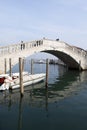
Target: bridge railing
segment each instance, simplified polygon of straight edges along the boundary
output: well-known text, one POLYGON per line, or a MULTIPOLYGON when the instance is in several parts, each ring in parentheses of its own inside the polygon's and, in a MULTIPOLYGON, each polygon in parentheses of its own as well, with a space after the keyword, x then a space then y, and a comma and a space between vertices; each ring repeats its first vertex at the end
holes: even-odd
POLYGON ((67 45, 68 52, 69 50, 76 54, 80 55, 81 56, 87 57, 87 51, 84 50, 80 48, 78 48, 74 46, 67 45))
POLYGON ((57 49, 61 51, 63 51, 67 50, 67 51, 70 55, 71 53, 75 55, 75 54, 79 56, 80 57, 82 57, 87 58, 87 51, 86 51, 83 49, 73 46, 70 45, 62 41, 57 41, 49 40, 45 39, 45 45, 43 45, 47 47, 47 49, 53 48, 51 49, 56 50, 57 50, 57 49))
POLYGON ((25 42, 21 41, 21 43, 17 44, 10 45, 2 47, 0 47, 0 56, 14 53, 17 52, 15 53, 20 52, 21 52, 25 50, 25 51, 30 49, 33 48, 37 48, 41 46, 42 46, 47 49, 53 48, 52 49, 54 50, 58 48, 60 48, 62 50, 67 49, 68 53, 69 51, 76 54, 77 54, 81 56, 87 57, 87 51, 84 50, 80 48, 74 47, 76 46, 71 46, 68 44, 64 42, 60 41, 56 41, 43 39, 44 40, 37 40, 29 42, 25 42))
POLYGON ((57 45, 59 46, 55 46, 55 48, 59 47, 58 48, 60 47, 64 49, 67 49, 68 53, 69 51, 73 53, 74 53, 83 57, 83 56, 86 57, 87 57, 87 51, 86 51, 83 49, 73 46, 70 45, 66 43, 61 41, 61 45, 62 44, 61 46, 57 45), (62 46, 62 45, 63 45, 64 46, 62 46))
POLYGON ((0 47, 0 56, 8 54, 12 54, 13 53, 18 52, 29 49, 41 46, 42 44, 43 46, 43 41, 41 40, 36 40, 38 41, 26 42, 27 43, 22 42, 18 44, 10 45, 2 47, 0 47))

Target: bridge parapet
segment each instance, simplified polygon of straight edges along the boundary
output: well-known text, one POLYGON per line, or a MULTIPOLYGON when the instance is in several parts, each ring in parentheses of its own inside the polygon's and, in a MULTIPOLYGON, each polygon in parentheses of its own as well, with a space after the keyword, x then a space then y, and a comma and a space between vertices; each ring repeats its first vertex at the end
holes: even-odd
POLYGON ((47 49, 49 48, 53 48, 55 51, 57 49, 60 48, 60 50, 64 51, 63 50, 67 50, 68 52, 71 52, 77 55, 80 55, 80 56, 87 57, 87 51, 84 50, 82 49, 77 47, 79 47, 72 46, 62 41, 53 41, 53 40, 48 40, 48 39, 45 39, 44 42, 43 42, 44 44, 43 44, 44 46, 48 47, 47 49), (45 43, 44 42, 45 42, 45 43))
POLYGON ((27 42, 23 43, 25 42, 18 43, 20 44, 15 44, 2 47, 0 47, 0 56, 1 56, 5 55, 19 52, 24 50, 28 50, 32 48, 38 47, 42 45, 43 45, 43 41, 41 40, 36 40, 38 41, 27 42))
POLYGON ((10 45, 2 47, 0 47, 0 56, 19 52, 26 50, 28 50, 32 48, 32 49, 36 47, 42 46, 47 49, 50 48, 52 49, 53 47, 54 50, 58 48, 63 49, 61 50, 67 49, 68 53, 70 51, 71 52, 72 50, 72 53, 75 53, 85 57, 87 57, 87 51, 84 50, 76 47, 75 46, 71 46, 66 43, 61 41, 57 41, 45 39, 41 40, 37 40, 29 42, 24 42, 22 41, 21 43, 17 44, 10 45))

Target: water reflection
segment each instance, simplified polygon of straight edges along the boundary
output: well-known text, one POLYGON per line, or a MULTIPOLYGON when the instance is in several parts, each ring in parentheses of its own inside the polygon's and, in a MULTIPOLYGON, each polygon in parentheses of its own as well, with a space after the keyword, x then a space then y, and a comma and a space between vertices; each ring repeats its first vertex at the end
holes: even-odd
MULTIPOLYGON (((54 83, 52 82, 51 84, 49 81, 48 89, 45 88, 45 84, 44 82, 38 83, 40 84, 30 86, 25 88, 25 90, 23 100, 24 103, 28 103, 31 106, 46 107, 47 109, 47 104, 50 103, 55 102, 61 99, 63 99, 67 97, 73 95, 71 94, 75 94, 82 89, 86 87, 87 79, 86 80, 87 76, 87 72, 83 71, 84 72, 71 71, 67 71, 69 72, 63 73, 65 74, 61 76, 61 75, 57 77, 57 75, 54 83)), ((6 105, 7 107, 7 104, 10 111, 12 105, 17 103, 20 102, 20 91, 18 88, 17 90, 9 91, 0 92, 0 105, 6 105)))
POLYGON ((22 108, 23 110, 22 103, 23 98, 20 97, 19 108, 19 113, 18 117, 19 115, 18 120, 18 130, 21 130, 22 129, 23 119, 23 114, 22 116, 23 111, 22 108))
MULTIPOLYGON (((56 124, 55 127, 55 128, 59 129, 59 125, 61 129, 61 125, 57 122, 63 123, 61 122, 65 123, 65 122, 69 124, 63 115, 61 110, 65 111, 65 113, 64 114, 69 111, 71 112, 71 108, 67 110, 68 107, 64 106, 65 104, 59 106, 59 102, 62 101, 68 97, 73 97, 71 96, 78 94, 82 90, 86 90, 87 88, 87 72, 85 71, 81 72, 75 71, 65 71, 61 69, 60 69, 57 71, 55 71, 59 68, 50 66, 51 70, 50 69, 50 74, 48 87, 46 90, 45 85, 45 83, 43 82, 39 83, 39 84, 26 87, 25 88, 24 96, 22 99, 20 95, 20 90, 18 89, 12 91, 8 91, 0 92, 0 105, 1 113, 7 114, 10 121, 13 120, 11 123, 8 121, 8 127, 3 126, 4 130, 5 128, 9 129, 9 125, 13 130, 18 129, 18 130, 27 129, 25 130, 33 128, 33 130, 35 129, 35 128, 34 124, 38 123, 40 121, 40 119, 42 124, 45 122, 49 124, 49 120, 50 122, 52 119, 51 125, 52 123, 56 124), (50 112, 49 108, 51 104, 56 104, 52 106, 51 110, 50 112), (52 74, 52 71, 56 72, 57 73, 52 74), (53 120, 53 119, 57 119, 55 123, 53 120), (24 123, 25 125, 26 123, 25 128, 24 127, 24 123), (6 113, 6 109, 7 109, 7 113, 6 113), (64 109, 62 108, 63 106, 64 108, 64 109), (44 119, 42 120, 41 120, 42 118, 44 119), (55 106, 54 108, 52 107, 55 106), (12 123, 12 128, 11 126, 12 123), (56 110, 56 114, 55 112, 56 110), (39 116, 38 114, 39 112, 39 116), (51 113, 51 117, 50 115, 51 113), (57 113, 57 117, 56 115, 57 113), (54 117, 55 114, 55 118, 54 117)), ((49 125, 46 125, 42 126, 41 124, 40 129, 45 126, 48 127, 49 125)), ((68 117, 68 122, 70 118, 71 120, 71 115, 69 116, 68 117)), ((74 107, 73 107, 75 111, 73 111, 78 113, 74 107)), ((3 123, 5 119, 3 118, 2 118, 3 122, 2 120, 3 123)), ((71 107, 73 106, 70 103, 71 107)), ((72 122, 69 123, 72 125, 72 122)), ((73 120, 74 122, 74 118, 73 116, 73 120)), ((73 114, 76 115, 76 113, 73 114)), ((39 128, 39 127, 40 126, 36 127, 39 128)), ((50 129, 52 129, 51 126, 50 129)), ((82 112, 81 110, 80 113, 82 112)))
MULTIPOLYGON (((6 91, 0 92, 0 120, 1 124, 0 126, 0 130, 8 129, 19 130, 36 130, 34 129, 42 130, 51 128, 50 129, 50 130, 59 129, 63 130, 66 129, 68 130, 75 129, 77 125, 78 129, 81 128, 81 124, 85 124, 83 129, 87 129, 86 116, 87 118, 87 102, 86 104, 87 98, 87 72, 85 71, 81 72, 75 71, 68 71, 64 68, 60 66, 56 66, 50 65, 49 70, 49 78, 48 89, 45 88, 45 82, 42 82, 36 85, 25 87, 24 96, 22 99, 20 95, 20 90, 18 89, 11 91, 6 91), (5 122, 5 126, 4 124, 3 122, 5 122)), ((45 72, 45 68, 44 65, 40 65, 42 68, 41 72, 45 72)), ((34 70, 35 73, 35 70, 38 71, 38 68, 34 70)))

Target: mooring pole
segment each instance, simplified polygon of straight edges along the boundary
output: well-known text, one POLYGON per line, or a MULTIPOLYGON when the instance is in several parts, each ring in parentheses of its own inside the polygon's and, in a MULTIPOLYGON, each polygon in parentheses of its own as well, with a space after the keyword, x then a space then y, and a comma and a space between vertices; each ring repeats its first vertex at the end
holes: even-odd
POLYGON ((22 64, 22 71, 24 71, 24 69, 25 59, 23 57, 22 64))
POLYGON ((81 71, 81 60, 79 60, 79 71, 81 71))
POLYGON ((22 74, 23 70, 23 62, 22 58, 19 58, 19 71, 20 83, 20 93, 22 98, 24 93, 23 80, 23 72, 22 74))
POLYGON ((48 88, 46 88, 46 110, 48 110, 48 88))
POLYGON ((33 59, 31 59, 31 74, 33 74, 33 59))
POLYGON ((46 59, 46 84, 45 82, 46 89, 48 86, 48 69, 49 61, 50 60, 46 59))
POLYGON ((9 74, 11 77, 12 72, 11 63, 11 58, 9 58, 9 70, 10 70, 9 74))
POLYGON ((4 66, 5 64, 4 69, 4 73, 6 74, 7 69, 6 71, 7 67, 6 57, 4 60, 4 66))

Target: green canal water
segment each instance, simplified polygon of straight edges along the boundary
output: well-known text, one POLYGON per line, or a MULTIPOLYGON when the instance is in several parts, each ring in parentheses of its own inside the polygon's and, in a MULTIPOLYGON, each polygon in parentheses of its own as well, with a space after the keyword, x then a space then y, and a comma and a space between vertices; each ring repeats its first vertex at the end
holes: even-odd
MULTIPOLYGON (((25 90, 23 98, 20 97, 20 94, 19 89, 11 91, 8 91, 0 92, 0 130, 87 130, 87 72, 85 71, 81 72, 75 71, 68 71, 63 67, 62 67, 55 65, 49 65, 49 76, 48 89, 45 88, 45 82, 42 82, 38 84, 26 87, 25 90)), ((45 67, 44 63, 39 65, 35 65, 34 70, 35 73, 41 72, 45 72, 45 67)))

